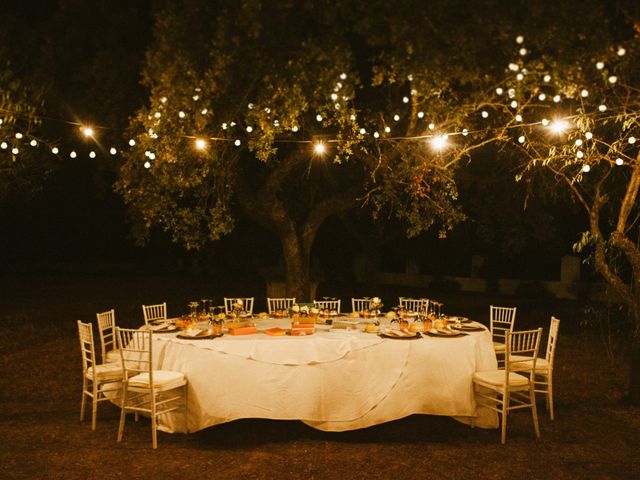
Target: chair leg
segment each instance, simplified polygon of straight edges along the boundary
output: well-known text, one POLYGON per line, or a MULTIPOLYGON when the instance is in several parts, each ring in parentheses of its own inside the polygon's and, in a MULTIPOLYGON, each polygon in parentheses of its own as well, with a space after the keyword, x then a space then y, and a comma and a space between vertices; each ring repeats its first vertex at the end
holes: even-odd
POLYGON ((123 387, 122 400, 121 411, 119 425, 118 433, 117 442, 121 442, 123 437, 124 430, 125 424, 126 409, 127 397, 127 391, 126 386, 123 387))
POLYGON ((534 427, 536 435, 536 438, 540 438, 540 432, 537 412, 534 383, 531 381, 530 390, 530 396, 532 415, 534 427))
POLYGON ((152 439, 152 448, 157 450, 157 427, 156 404, 156 396, 155 392, 151 392, 151 417, 152 439))
POLYGON ((552 374, 550 371, 547 377, 547 403, 550 414, 550 418, 553 422, 554 418, 554 414, 553 395, 553 387, 552 374))
POLYGON ((96 427, 97 410, 98 404, 98 389, 99 385, 100 384, 95 381, 94 380, 92 391, 93 391, 92 406, 92 431, 95 431, 96 427))
POLYGON ((82 395, 81 404, 80 421, 83 422, 85 410, 86 396, 85 392, 87 388, 87 382, 86 375, 83 379, 82 395))
POLYGON ((508 390, 503 393, 503 402, 501 416, 502 414, 502 422, 501 443, 504 445, 506 442, 506 430, 508 414, 508 409, 510 400, 508 390))

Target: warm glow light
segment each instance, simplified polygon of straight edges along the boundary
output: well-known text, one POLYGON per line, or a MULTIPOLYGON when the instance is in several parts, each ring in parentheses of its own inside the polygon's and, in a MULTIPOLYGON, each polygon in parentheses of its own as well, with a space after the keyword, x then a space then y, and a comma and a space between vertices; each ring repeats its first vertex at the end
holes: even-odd
POLYGON ((387 126, 386 126, 384 130, 386 133, 390 133, 391 132, 391 128, 387 126))
POLYGON ((90 151, 89 156, 89 157, 93 159, 96 158, 96 153, 94 151, 90 151))
POLYGON ((629 136, 628 143, 631 144, 635 144, 636 140, 636 138, 632 136, 630 138, 629 136))
POLYGON ((617 158, 615 162, 617 164, 615 165, 621 166, 625 163, 624 162, 622 158, 617 158))
POLYGON ((23 137, 22 133, 19 132, 15 134, 15 138, 18 139, 22 139, 23 137))
POLYGON ((518 122, 522 122, 523 119, 521 115, 519 114, 518 113, 515 117, 515 120, 518 122))
POLYGON ((522 35, 518 35, 516 38, 516 43, 518 44, 522 44, 524 41, 524 37, 522 35))
POLYGON ((205 149, 207 145, 205 140, 201 138, 197 138, 195 141, 195 145, 196 149, 200 150, 204 150, 205 149))
POLYGON ((448 140, 448 136, 446 135, 440 135, 433 138, 432 137, 431 143, 432 147, 437 150, 442 150, 447 144, 448 140))
POLYGON ((241 145, 241 140, 237 139, 236 139, 234 143, 235 146, 237 147, 241 145))
POLYGON ((315 143, 313 148, 315 153, 319 155, 321 155, 325 153, 326 151, 326 146, 323 141, 322 143, 321 141, 315 143))
POLYGON ((396 114, 396 115, 393 116, 394 121, 396 121, 396 122, 400 120, 400 116, 396 114))
POLYGON ((607 109, 606 105, 602 104, 600 106, 599 104, 598 110, 601 112, 605 112, 607 109))
POLYGON ((6 142, 2 142, 0 145, 0 148, 5 149, 9 148, 8 147, 8 144, 6 142))
POLYGON ((620 56, 624 56, 626 54, 626 50, 622 47, 619 47, 617 51, 617 55, 620 56))
POLYGON ((539 94, 538 98, 540 101, 544 101, 546 99, 546 95, 544 93, 540 93, 542 94, 539 94))
POLYGON ((32 139, 30 143, 30 144, 32 147, 36 147, 37 145, 37 141, 34 139, 32 139))
POLYGON ((419 111, 417 115, 418 117, 419 118, 423 118, 424 116, 424 112, 420 111, 420 113, 419 111))
POLYGON ((112 147, 110 149, 110 154, 112 155, 116 155, 117 151, 116 148, 112 147))
POLYGON ((524 143, 526 139, 524 135, 523 135, 518 138, 518 142, 522 144, 524 143))
POLYGON ((591 139, 593 138, 593 134, 590 132, 586 132, 585 134, 585 138, 590 140, 591 139))
POLYGON ((577 139, 576 138, 575 145, 579 147, 580 146, 582 146, 583 142, 581 139, 577 139))
POLYGON ((134 139, 130 139, 128 143, 130 147, 131 145, 132 147, 135 146, 136 143, 134 139))
POLYGON ((599 71, 600 70, 604 69, 605 65, 603 62, 598 62, 596 63, 596 67, 599 71))
POLYGON ((486 118, 485 119, 489 117, 489 113, 486 111, 482 111, 481 114, 482 118, 486 118))
POLYGON ((183 119, 181 118, 185 118, 186 115, 184 111, 179 111, 178 115, 179 117, 179 118, 183 119))
POLYGON ((253 127, 251 126, 247 126, 246 129, 247 132, 250 133, 253 131, 253 127))
POLYGON ((462 130, 462 134, 463 136, 467 136, 469 133, 468 128, 467 130, 466 128, 462 130))
POLYGON ((613 75, 610 75, 608 79, 609 83, 614 84, 616 83, 618 79, 617 76, 613 75))
POLYGON ((404 98, 403 96, 403 103, 409 103, 409 98, 405 96, 404 98))
POLYGON ((547 74, 543 77, 543 81, 546 83, 550 82, 551 78, 551 76, 547 74))
POLYGON ((93 137, 94 133, 94 129, 88 126, 85 126, 81 128, 81 130, 82 134, 86 137, 93 137))
POLYGON ((518 73, 516 76, 516 80, 521 81, 524 79, 524 75, 522 73, 518 73))
POLYGON ((585 164, 582 168, 582 171, 586 173, 588 173, 590 170, 591 169, 589 165, 585 164))
POLYGON ((555 120, 549 124, 549 128, 555 133, 557 134, 561 134, 565 132, 569 127, 568 121, 564 120, 555 120))
POLYGON ((51 150, 52 153, 56 155, 59 153, 59 149, 57 147, 53 147, 51 150))
POLYGON ((581 92, 581 97, 585 98, 589 96, 589 94, 588 90, 584 89, 581 92))
POLYGON ((319 114, 316 115, 316 119, 319 123, 320 122, 323 120, 323 117, 319 114))
POLYGON ((517 108, 518 104, 518 102, 514 100, 513 100, 510 105, 512 109, 513 108, 517 108))
POLYGON ((561 98, 560 95, 556 95, 553 97, 553 101, 556 103, 560 102, 561 98))
POLYGON ((502 95, 504 91, 501 87, 497 87, 499 88, 496 88, 496 94, 498 95, 502 95))
POLYGON ((366 133, 366 129, 364 128, 360 128, 359 132, 361 135, 365 135, 366 133))
POLYGON ((373 134, 374 138, 379 138, 379 134, 376 130, 373 134))
POLYGON ((428 127, 430 130, 434 130, 435 129, 435 125, 434 123, 430 123, 428 126, 428 127))
POLYGON ((519 51, 519 53, 521 56, 525 56, 528 52, 527 52, 526 48, 521 48, 519 51))
POLYGON ((579 160, 580 159, 584 157, 584 152, 583 152, 580 150, 576 152, 576 156, 579 160))
POLYGON ((294 133, 298 131, 299 127, 297 126, 293 126, 291 129, 294 133))
POLYGON ((143 164, 144 168, 149 169, 151 165, 152 164, 148 161, 147 161, 143 164))
POLYGON ((75 151, 71 151, 69 155, 71 158, 75 158, 77 157, 77 153, 75 151))
POLYGON ((19 149, 16 147, 15 146, 12 150, 12 154, 17 155, 19 153, 19 149))

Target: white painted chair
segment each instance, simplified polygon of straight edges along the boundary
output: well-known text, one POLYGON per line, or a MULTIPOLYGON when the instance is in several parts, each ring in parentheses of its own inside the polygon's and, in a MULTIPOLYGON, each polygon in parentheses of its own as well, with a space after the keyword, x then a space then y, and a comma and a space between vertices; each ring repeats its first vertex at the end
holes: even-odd
POLYGON ((535 330, 513 332, 507 331, 506 336, 505 349, 505 369, 475 372, 472 378, 475 385, 477 404, 488 407, 500 414, 502 424, 501 443, 506 444, 506 431, 508 415, 512 410, 527 408, 531 410, 536 438, 540 437, 534 386, 534 378, 542 328, 535 330), (518 372, 514 371, 514 364, 518 364, 518 372), (513 356, 517 356, 517 360, 513 360, 513 356))
POLYGON ((341 305, 341 299, 335 300, 321 300, 323 301, 314 300, 313 302, 316 307, 322 311, 328 310, 333 311, 340 313, 341 305))
POLYGON ((122 381, 122 399, 120 420, 117 441, 122 442, 124 431, 126 415, 130 411, 137 415, 141 413, 149 416, 151 421, 152 439, 152 448, 157 449, 157 418, 161 415, 183 408, 185 423, 187 419, 187 380, 184 374, 180 372, 164 370, 154 370, 152 364, 152 338, 153 332, 149 329, 127 329, 116 327, 116 331, 121 349, 121 358, 124 374, 122 381))
POLYGON ((504 354, 505 350, 505 345, 506 333, 513 331, 515 320, 517 307, 503 307, 490 305, 490 330, 492 337, 494 349, 498 354, 504 354))
POLYGON ((366 310, 370 310, 371 303, 371 299, 369 298, 353 298, 351 299, 352 303, 352 312, 362 312, 366 310))
POLYGON ((411 311, 416 312, 428 312, 428 309, 430 300, 423 298, 420 299, 404 297, 399 297, 399 304, 402 309, 411 311))
POLYGON ((267 297, 268 314, 271 314, 278 310, 285 311, 289 309, 294 305, 296 301, 296 297, 288 298, 275 298, 267 297))
POLYGON ((108 392, 120 392, 120 383, 123 377, 123 371, 121 365, 117 363, 97 364, 92 325, 89 323, 84 323, 79 320, 77 322, 82 359, 83 373, 83 380, 80 421, 83 422, 87 397, 90 398, 92 403, 92 430, 96 430, 96 420, 98 403, 109 399, 104 395, 108 392))
POLYGON ((113 309, 108 311, 99 313, 96 314, 101 345, 101 357, 103 363, 107 363, 120 362, 120 353, 117 344, 117 339, 115 333, 115 310, 113 309))
POLYGON ((151 305, 142 305, 142 307, 145 323, 147 326, 151 322, 161 321, 167 319, 167 315, 166 302, 161 304, 151 305))
MULTIPOLYGON (((535 369, 535 393, 544 393, 546 397, 546 407, 550 414, 550 419, 554 421, 553 390, 553 371, 556 346, 559 329, 560 320, 552 316, 551 320, 549 333, 545 357, 537 359, 535 369)), ((520 367, 520 364, 514 363, 512 368, 517 371, 520 367)), ((512 361, 517 362, 519 359, 517 355, 512 355, 512 361)), ((526 362, 521 367, 527 368, 526 362)))
POLYGON ((234 306, 238 300, 242 301, 244 311, 252 315, 253 313, 254 297, 225 297, 224 299, 225 313, 228 314, 234 310, 234 306))

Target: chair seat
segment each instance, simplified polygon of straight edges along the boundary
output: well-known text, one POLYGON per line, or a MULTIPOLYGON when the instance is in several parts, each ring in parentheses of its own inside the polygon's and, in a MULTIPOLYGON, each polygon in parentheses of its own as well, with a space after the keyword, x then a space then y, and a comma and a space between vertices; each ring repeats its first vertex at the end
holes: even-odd
MULTIPOLYGON (((186 383, 186 379, 183 373, 174 371, 158 370, 154 370, 153 373, 154 388, 158 390, 169 390, 182 386, 186 383)), ((135 388, 150 388, 149 381, 149 374, 146 372, 134 376, 129 379, 129 386, 135 388)))
MULTIPOLYGON (((514 363, 510 363, 510 369, 515 371, 522 370, 530 370, 531 366, 531 361, 526 361, 528 357, 516 355, 512 355, 511 359, 514 363)), ((535 371, 538 373, 545 373, 549 371, 549 364, 547 360, 543 358, 537 358, 535 371)))
POLYGON ((503 343, 497 342, 493 342, 494 351, 498 353, 502 353, 506 352, 506 345, 503 343))
POLYGON ((111 380, 115 380, 122 379, 123 375, 122 367, 118 364, 114 363, 104 363, 106 364, 96 365, 95 370, 97 378, 93 379, 93 370, 87 370, 87 378, 90 380, 100 381, 111 380))
MULTIPOLYGON (((505 370, 492 370, 490 371, 476 372, 473 376, 473 381, 496 387, 504 386, 505 382, 505 370)), ((529 385, 529 379, 526 377, 517 373, 509 372, 509 376, 508 381, 509 387, 523 387, 529 385)))
POLYGON ((104 361, 106 363, 110 363, 119 362, 121 361, 120 350, 121 349, 115 349, 107 352, 106 353, 104 361))

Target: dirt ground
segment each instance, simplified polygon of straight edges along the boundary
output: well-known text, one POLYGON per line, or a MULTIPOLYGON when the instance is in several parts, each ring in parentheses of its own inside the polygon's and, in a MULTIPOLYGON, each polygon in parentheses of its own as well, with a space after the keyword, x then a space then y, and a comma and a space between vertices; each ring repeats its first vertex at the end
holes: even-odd
MULTIPOLYGON (((176 286, 158 280, 160 286, 141 288, 139 279, 92 279, 35 281, 31 279, 0 280, 5 296, 0 316, 0 478, 192 478, 301 479, 420 478, 627 479, 640 478, 640 408, 623 405, 621 399, 627 375, 624 338, 603 336, 600 329, 580 327, 576 305, 520 300, 518 322, 548 328, 549 308, 562 319, 556 361, 555 381, 556 420, 551 422, 540 397, 541 439, 535 440, 530 415, 524 410, 510 416, 506 446, 501 445, 499 431, 470 428, 448 418, 418 415, 366 429, 339 433, 323 433, 296 421, 241 420, 188 435, 159 433, 159 450, 151 450, 149 421, 128 422, 123 443, 116 443, 119 410, 111 404, 100 404, 96 432, 91 431, 90 421, 79 422, 81 371, 75 319, 94 321, 96 312, 115 306, 131 324, 141 321, 140 305, 152 291, 193 292, 196 284, 176 286), (610 340, 614 354, 608 356, 603 340, 610 340)), ((490 304, 504 299, 458 294, 447 299, 447 305, 482 316, 490 304)))

